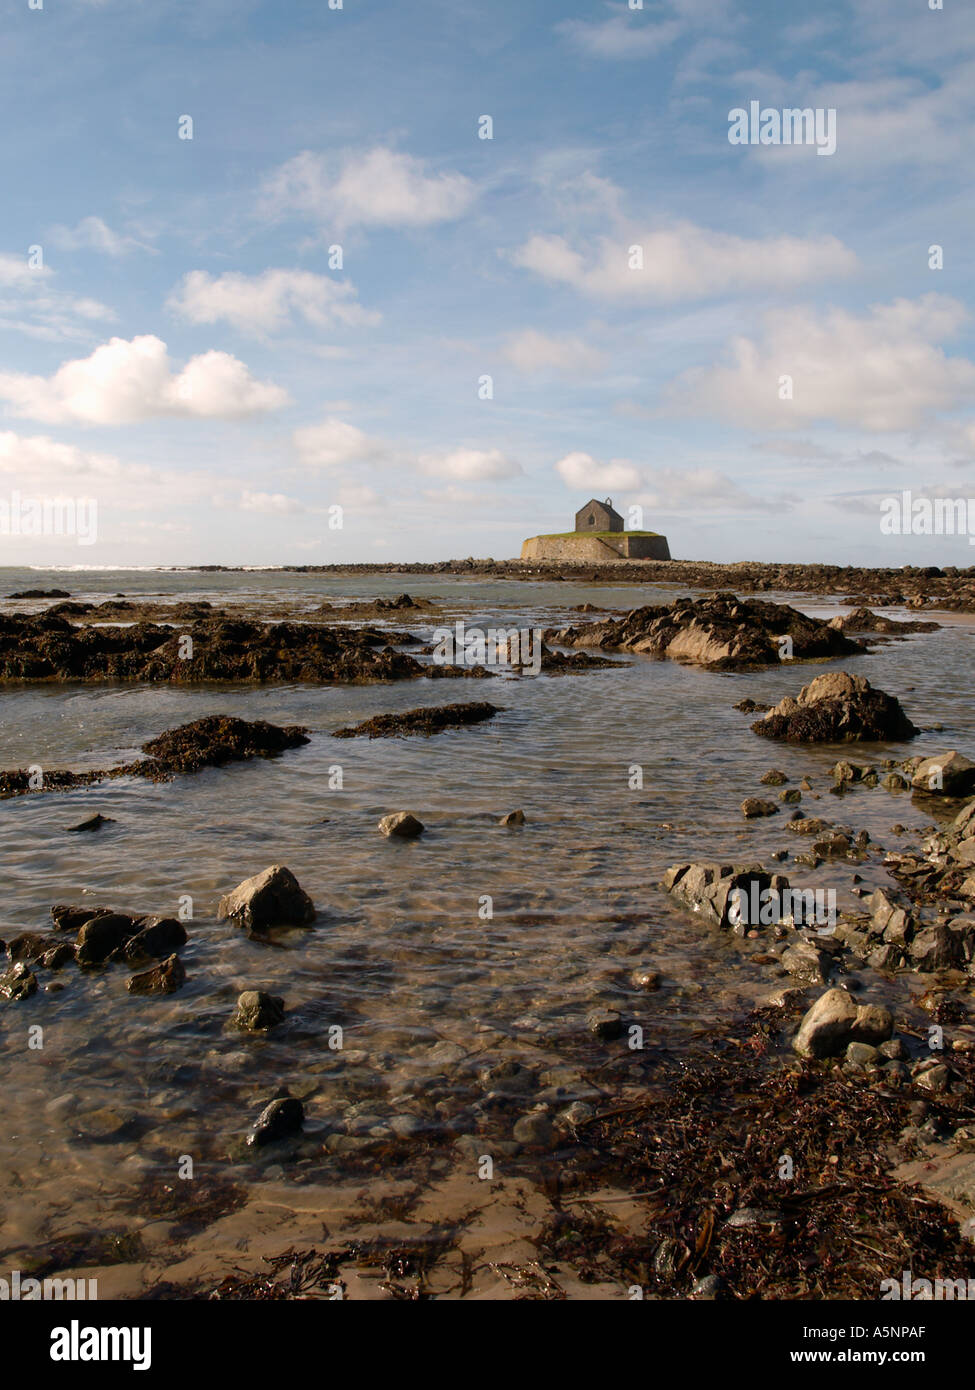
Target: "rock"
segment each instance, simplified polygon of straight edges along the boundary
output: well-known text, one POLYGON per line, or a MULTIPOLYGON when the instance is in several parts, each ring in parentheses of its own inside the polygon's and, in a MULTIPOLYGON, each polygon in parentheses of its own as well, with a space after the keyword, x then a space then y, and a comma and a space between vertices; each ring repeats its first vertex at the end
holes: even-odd
POLYGON ((51 937, 45 934, 30 932, 24 932, 11 939, 7 946, 8 953, 12 962, 22 961, 30 963, 40 960, 46 951, 50 949, 52 944, 51 937))
POLYGON ((68 828, 69 832, 90 832, 98 830, 104 825, 111 823, 115 823, 113 818, 104 817, 99 813, 97 813, 76 825, 68 828))
POLYGON ((924 974, 959 967, 964 964, 964 951, 962 938, 950 929, 947 924, 940 923, 923 930, 916 935, 910 945, 910 955, 916 969, 924 974))
POLYGON ((619 1038, 623 1032, 623 1020, 619 1012, 609 1009, 598 1009, 591 1012, 587 1018, 587 1026, 590 1032, 604 1040, 613 1040, 619 1038))
POLYGON ((778 813, 779 808, 775 803, 757 798, 746 798, 741 804, 741 812, 745 818, 755 818, 771 816, 778 813))
POLYGON ((884 1007, 865 1005, 857 1006, 846 990, 834 988, 821 995, 804 1016, 793 1046, 803 1056, 821 1058, 842 1053, 852 1041, 876 1044, 889 1038, 893 1030, 893 1017, 884 1007))
POLYGON ((316 908, 289 869, 281 865, 274 865, 239 884, 237 888, 222 898, 218 906, 218 920, 231 918, 243 927, 256 930, 278 926, 305 926, 316 918, 316 908))
POLYGON ((410 839, 415 838, 423 833, 425 826, 414 816, 410 812, 403 811, 382 817, 377 828, 387 837, 410 839))
POLYGON ((753 896, 760 896, 774 886, 784 888, 788 881, 778 874, 774 879, 758 865, 738 865, 704 862, 672 866, 665 875, 663 885, 679 900, 713 926, 726 928, 736 924, 732 919, 738 916, 734 911, 736 902, 745 902, 750 906, 753 896))
POLYGON ((122 914, 108 913, 90 919, 81 926, 77 938, 76 960, 80 966, 103 964, 110 955, 134 935, 133 918, 122 914))
POLYGON ((820 835, 832 828, 830 823, 819 818, 807 817, 802 817, 789 821, 787 827, 792 833, 803 835, 820 835))
POLYGON ((47 969, 59 971, 64 965, 75 962, 75 946, 62 942, 47 950, 41 958, 40 963, 47 969))
POLYGON ((784 951, 780 959, 783 968, 796 978, 811 983, 825 983, 829 977, 831 966, 831 957, 807 940, 799 940, 784 951))
POLYGON ((127 980, 127 989, 131 994, 145 995, 168 994, 176 992, 185 981, 186 972, 177 954, 172 954, 168 958, 149 970, 132 976, 127 980))
POLYGON ((915 1086, 932 1094, 944 1094, 950 1089, 951 1074, 947 1066, 942 1063, 926 1060, 917 1064, 912 1070, 912 1078, 915 1086))
POLYGON ((659 990, 661 977, 659 972, 647 966, 640 966, 635 969, 630 976, 631 982, 635 988, 649 992, 659 990))
POLYGON ((553 1127, 547 1114, 542 1111, 536 1111, 522 1116, 515 1124, 513 1130, 513 1138, 517 1143, 531 1146, 550 1146, 553 1136, 553 1127))
POLYGON ((135 933, 126 943, 123 949, 125 962, 134 966, 147 959, 160 959, 176 951, 187 942, 187 934, 181 922, 173 918, 145 917, 134 920, 135 933))
POLYGON ((37 989, 37 979, 24 962, 18 962, 0 974, 0 997, 12 1001, 23 1000, 33 995, 37 989))
POLYGON ((785 789, 780 794, 780 801, 784 804, 796 804, 801 802, 802 794, 799 789, 785 789))
POLYGON ((761 783, 765 785, 780 786, 788 782, 788 778, 785 773, 777 769, 770 769, 759 779, 761 783))
POLYGON ((280 1024, 284 1017, 284 999, 264 991, 250 990, 241 993, 238 998, 235 1012, 231 1019, 231 1025, 243 1031, 254 1032, 265 1032, 280 1024))
POLYGON ((968 795, 975 791, 975 764, 955 750, 942 755, 924 759, 916 769, 910 782, 914 789, 934 795, 942 795, 950 797, 959 797, 968 795))
POLYGON ((304 1120, 304 1109, 300 1100, 289 1096, 282 1096, 271 1101, 262 1112, 247 1138, 248 1146, 259 1147, 301 1131, 304 1120))
POLYGON ((872 687, 864 677, 843 672, 831 672, 820 676, 801 689, 798 698, 787 696, 765 716, 751 725, 752 730, 764 737, 794 742, 824 742, 902 740, 913 737, 919 732, 904 713, 896 698, 872 687))
POLYGON ((692 1287, 689 1297, 695 1300, 712 1300, 720 1297, 724 1287, 719 1276, 712 1274, 698 1279, 692 1287))
POLYGON ((810 618, 787 605, 742 599, 726 591, 700 599, 680 598, 668 606, 649 606, 633 610, 621 618, 546 631, 545 639, 562 646, 634 651, 704 667, 711 670, 747 670, 780 665, 787 640, 792 658, 799 661, 862 652, 864 648, 818 619, 810 618))
POLYGON ((905 790, 909 787, 909 783, 905 777, 900 773, 891 771, 886 774, 882 781, 881 785, 887 790, 896 792, 905 790))
POLYGON ((77 932, 83 924, 97 916, 110 915, 110 910, 103 907, 81 907, 62 905, 56 905, 51 907, 51 915, 56 928, 62 931, 77 932))
POLYGON ((524 812, 520 809, 508 813, 501 817, 499 823, 503 826, 521 826, 526 823, 524 812))
POLYGON ((851 1042, 847 1047, 845 1053, 845 1064, 852 1069, 862 1069, 879 1065, 881 1057, 879 1050, 875 1047, 861 1042, 851 1042))

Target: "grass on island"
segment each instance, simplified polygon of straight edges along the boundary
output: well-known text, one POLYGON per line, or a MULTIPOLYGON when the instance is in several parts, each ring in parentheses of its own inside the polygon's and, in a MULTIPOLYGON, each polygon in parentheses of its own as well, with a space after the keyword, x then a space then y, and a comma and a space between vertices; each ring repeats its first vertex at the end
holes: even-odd
POLYGON ((595 537, 599 539, 615 539, 628 536, 649 537, 657 537, 660 533, 644 530, 626 530, 621 532, 602 531, 598 532, 593 531, 557 533, 548 533, 535 537, 535 539, 559 539, 589 537, 595 537))

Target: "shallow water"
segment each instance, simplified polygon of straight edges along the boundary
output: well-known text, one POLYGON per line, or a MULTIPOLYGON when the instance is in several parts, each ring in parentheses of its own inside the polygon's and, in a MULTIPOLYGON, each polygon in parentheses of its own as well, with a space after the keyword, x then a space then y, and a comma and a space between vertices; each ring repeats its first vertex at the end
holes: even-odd
MULTIPOLYGON (((171 1178, 180 1155, 245 1184, 258 1184, 283 1163, 305 1182, 343 1172, 334 1136, 410 1134, 417 1150, 470 1133, 503 1146, 520 1111, 492 1111, 484 1068, 511 1056, 585 1072, 626 1058, 626 1042, 597 1043, 585 1023, 594 1006, 612 1006, 645 1029, 647 1051, 631 1053, 635 1083, 660 1051, 679 1054, 694 1038, 739 1016, 778 983, 745 949, 680 913, 657 885, 666 866, 688 858, 753 859, 803 847, 784 829, 789 813, 746 824, 738 808, 744 796, 769 793, 757 780, 772 765, 815 784, 802 809, 868 831, 879 846, 895 847, 892 823, 920 827, 927 818, 905 795, 862 791, 835 802, 827 770, 849 748, 787 748, 756 737, 733 705, 748 695, 771 704, 817 674, 810 666, 729 677, 632 656, 630 667, 575 675, 345 687, 29 687, 0 694, 0 766, 101 767, 127 759, 152 735, 218 711, 309 727, 311 743, 274 761, 243 764, 155 785, 130 778, 65 794, 27 796, 0 803, 5 889, 2 935, 47 927, 52 903, 87 901, 129 912, 173 914, 191 898, 186 986, 163 1000, 129 997, 125 969, 62 973, 63 991, 0 1007, 4 1118, 0 1140, 0 1243, 9 1251, 79 1227, 139 1229, 134 1190, 150 1173, 171 1178), (216 918, 218 897, 271 863, 287 863, 319 908, 315 926, 259 942, 216 918), (423 739, 333 740, 329 731, 380 713, 464 699, 490 699, 504 709, 492 722, 423 739), (265 1102, 282 1085, 309 1091, 304 1139, 244 1155, 240 1140, 265 1102), (238 992, 263 987, 286 998, 286 1023, 263 1041, 226 1031, 238 992), (420 842, 391 843, 375 830, 381 815, 409 808, 428 826, 420 842), (629 972, 645 961, 662 973, 663 989, 647 996, 633 989, 629 972), (115 821, 96 834, 71 834, 69 828, 98 810, 115 821), (497 817, 520 806, 528 819, 523 829, 499 827, 497 817), (128 1125, 113 1136, 111 1117, 90 1115, 106 1107, 128 1125), (28 1026, 43 1027, 43 1048, 29 1047, 28 1026), (328 1047, 333 1027, 342 1028, 342 1049, 328 1047), (630 788, 633 767, 642 768, 643 788, 630 788)), ((113 595, 206 598, 219 605, 375 598, 408 590, 480 625, 533 626, 574 620, 569 609, 584 602, 621 610, 674 596, 667 588, 400 576, 4 571, 2 590, 60 586, 79 600, 113 595)), ((857 761, 972 747, 971 621, 950 617, 944 630, 890 643, 842 664, 899 696, 917 725, 943 725, 908 744, 856 748, 857 761)), ((835 887, 848 907, 854 870, 882 882, 879 851, 863 866, 783 867, 799 885, 835 887)), ((589 1087, 543 1097, 554 1113, 589 1087)), ((428 638, 433 622, 390 618, 428 638)), ((836 607, 799 600, 804 611, 826 616, 836 607)))

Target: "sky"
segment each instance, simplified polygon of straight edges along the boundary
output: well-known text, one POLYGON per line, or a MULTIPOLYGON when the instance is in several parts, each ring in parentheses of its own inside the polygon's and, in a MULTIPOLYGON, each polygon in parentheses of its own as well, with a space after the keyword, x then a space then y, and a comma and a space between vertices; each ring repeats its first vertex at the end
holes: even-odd
POLYGON ((667 534, 675 558, 885 565, 975 563, 969 537, 882 532, 884 498, 970 498, 975 531, 975 356, 972 165, 975 130, 975 14, 969 1, 834 0, 783 5, 775 0, 265 0, 0 0, 0 179, 0 565, 319 564, 517 556, 525 536, 566 530, 589 497, 610 498, 629 523, 667 534), (732 143, 732 111, 811 109, 834 121, 835 143, 732 143), (97 531, 82 535, 27 534, 35 498, 97 504, 97 531))

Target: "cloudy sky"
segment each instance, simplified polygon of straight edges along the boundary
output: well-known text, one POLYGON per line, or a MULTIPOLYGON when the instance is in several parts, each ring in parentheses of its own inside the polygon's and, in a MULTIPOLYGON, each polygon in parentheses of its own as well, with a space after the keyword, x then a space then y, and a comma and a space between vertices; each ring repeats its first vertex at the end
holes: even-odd
POLYGON ((971 170, 975 114, 975 20, 963 0, 824 0, 808 6, 766 0, 510 0, 206 0, 42 0, 2 0, 3 217, 0 223, 0 498, 67 496, 98 500, 98 545, 51 537, 0 536, 0 564, 301 563, 516 555, 525 535, 571 528, 574 511, 593 495, 643 510, 644 527, 665 531, 677 557, 967 565, 975 556, 966 539, 882 536, 880 499, 904 491, 975 499, 975 345, 971 170), (836 148, 729 143, 729 111, 750 105, 836 109, 836 148))

